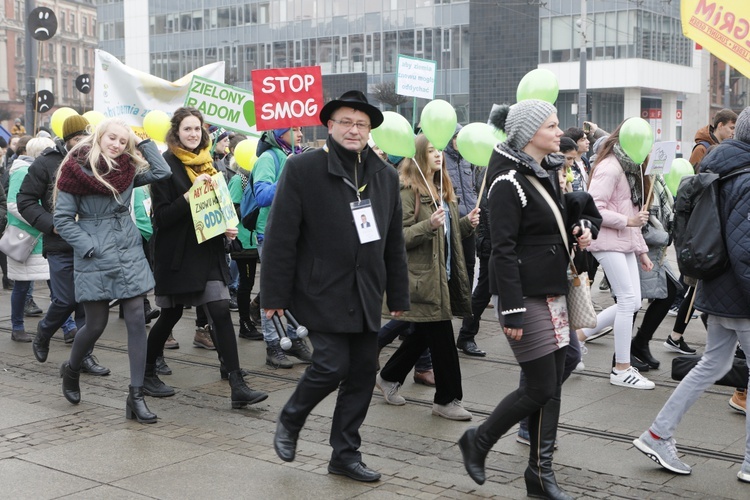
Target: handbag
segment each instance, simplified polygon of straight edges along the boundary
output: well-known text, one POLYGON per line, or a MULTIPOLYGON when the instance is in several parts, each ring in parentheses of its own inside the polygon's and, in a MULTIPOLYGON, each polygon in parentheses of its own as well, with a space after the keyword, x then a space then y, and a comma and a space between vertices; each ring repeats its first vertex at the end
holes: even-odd
MULTIPOLYGON (((748 375, 749 377, 748 367, 745 359, 735 357, 731 368, 723 377, 715 382, 715 384, 725 386, 737 388, 746 388, 748 384, 748 375)), ((695 366, 700 360, 702 356, 679 356, 672 359, 671 379, 681 381, 695 366)))
MULTIPOLYGON (((573 330, 596 327, 597 321, 597 316, 591 296, 587 272, 578 273, 570 253, 568 255, 569 261, 567 305, 568 313, 569 328, 573 330)), ((526 175, 527 179, 540 193, 552 210, 557 222, 564 244, 568 249, 568 237, 565 231, 561 213, 549 194, 535 177, 526 175)))
POLYGON ((0 240, 0 250, 9 257, 17 262, 24 263, 29 257, 41 236, 42 232, 35 238, 25 231, 14 225, 8 225, 0 240))

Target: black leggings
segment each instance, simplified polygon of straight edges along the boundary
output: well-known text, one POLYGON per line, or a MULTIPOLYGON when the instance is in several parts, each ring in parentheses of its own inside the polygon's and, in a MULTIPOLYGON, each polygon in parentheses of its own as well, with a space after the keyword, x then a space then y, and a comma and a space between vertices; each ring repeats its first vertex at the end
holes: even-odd
MULTIPOLYGON (((667 297, 659 299, 654 299, 647 308, 640 326, 635 337, 636 342, 648 343, 651 340, 656 330, 663 321, 672 305, 677 293, 677 285, 667 275, 667 297)), ((638 313, 637 311, 634 315, 634 323, 638 313)))
POLYGON ((567 350, 566 346, 540 358, 520 363, 525 380, 525 386, 521 387, 509 394, 500 402, 486 421, 479 426, 479 433, 489 443, 494 444, 514 425, 524 418, 532 415, 558 394, 562 384, 567 350))
MULTIPOLYGON (((212 339, 215 343, 220 360, 229 372, 240 369, 237 343, 228 300, 218 300, 198 306, 204 308, 213 331, 212 339)), ((172 308, 162 308, 160 316, 152 328, 148 336, 148 347, 146 358, 146 364, 155 364, 157 357, 163 355, 164 344, 183 313, 183 305, 172 308)))
MULTIPOLYGON (((128 351, 131 385, 139 388, 143 383, 146 355, 146 334, 143 295, 127 299, 122 299, 121 304, 128 334, 128 351)), ((70 366, 73 370, 80 370, 82 361, 91 351, 107 325, 109 314, 109 300, 104 301, 83 302, 86 318, 86 323, 76 334, 69 360, 70 366)))
POLYGON ((237 298, 239 317, 241 321, 250 321, 250 311, 251 293, 255 283, 255 278, 257 263, 257 258, 235 258, 239 272, 239 286, 237 292, 237 298))

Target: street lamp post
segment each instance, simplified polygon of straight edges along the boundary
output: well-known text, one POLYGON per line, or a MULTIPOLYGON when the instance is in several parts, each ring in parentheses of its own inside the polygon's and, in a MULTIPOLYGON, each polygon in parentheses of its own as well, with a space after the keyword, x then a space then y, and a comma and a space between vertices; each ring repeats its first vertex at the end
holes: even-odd
POLYGON ((579 75, 579 88, 578 111, 578 127, 583 129, 583 122, 587 120, 587 92, 586 69, 587 60, 586 37, 586 25, 587 19, 586 0, 581 0, 580 30, 581 36, 579 75))
MULTIPOLYGON (((36 55, 34 50, 32 34, 31 30, 26 29, 25 42, 25 63, 24 74, 26 85, 25 114, 25 125, 31 135, 35 135, 35 122, 34 118, 35 114, 35 82, 34 78, 36 62, 36 55)), ((25 18, 27 21, 34 7, 34 0, 25 0, 25 18)))

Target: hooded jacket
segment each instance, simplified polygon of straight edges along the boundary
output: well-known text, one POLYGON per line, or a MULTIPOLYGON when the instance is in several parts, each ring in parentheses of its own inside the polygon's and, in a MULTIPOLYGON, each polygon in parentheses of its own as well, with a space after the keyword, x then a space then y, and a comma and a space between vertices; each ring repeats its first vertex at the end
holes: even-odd
POLYGON ((719 143, 713 132, 713 126, 708 125, 696 131, 695 140, 695 145, 691 153, 689 160, 695 171, 696 174, 700 171, 699 167, 700 163, 707 153, 708 148, 719 143), (708 147, 704 143, 708 143, 708 147))
POLYGON ((55 228, 53 218, 54 207, 52 201, 52 197, 56 180, 57 172, 67 152, 60 141, 56 141, 56 145, 45 150, 33 161, 20 187, 17 197, 18 210, 26 221, 32 226, 43 233, 43 252, 44 256, 51 252, 73 253, 73 249, 60 235, 54 232, 55 228))
POLYGON ((462 157, 460 153, 453 148, 451 140, 444 150, 445 156, 446 168, 449 174, 455 192, 458 199, 457 203, 459 211, 459 216, 464 217, 476 207, 477 196, 475 181, 474 167, 469 161, 462 157))
MULTIPOLYGON (((698 285, 695 306, 698 310, 717 316, 743 318, 750 318, 750 245, 750 174, 742 174, 723 182, 720 189, 720 213, 724 225, 723 229, 730 266, 715 279, 700 281, 698 285)), ((733 139, 729 139, 722 142, 706 156, 704 163, 712 172, 725 175, 737 169, 750 166, 750 144, 733 139)))
POLYGON ((286 154, 276 140, 272 132, 268 131, 263 134, 256 150, 257 159, 253 168, 252 177, 256 200, 260 207, 256 228, 259 243, 263 240, 268 217, 275 194, 278 181, 287 159, 286 154))

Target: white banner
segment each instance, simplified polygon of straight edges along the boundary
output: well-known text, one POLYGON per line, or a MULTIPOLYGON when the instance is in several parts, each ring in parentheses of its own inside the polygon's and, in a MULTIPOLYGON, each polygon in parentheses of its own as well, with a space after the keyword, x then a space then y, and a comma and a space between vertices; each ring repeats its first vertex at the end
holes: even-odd
POLYGON ((436 80, 436 72, 437 62, 435 61, 411 57, 399 54, 396 79, 396 93, 405 96, 410 96, 427 99, 434 99, 436 80))
POLYGON ((143 118, 150 110, 161 110, 171 116, 176 109, 184 105, 193 74, 224 83, 224 61, 203 66, 173 82, 168 81, 130 67, 122 63, 114 56, 102 50, 96 50, 94 82, 94 109, 102 113, 107 117, 119 117, 135 128, 142 128, 143 118))

